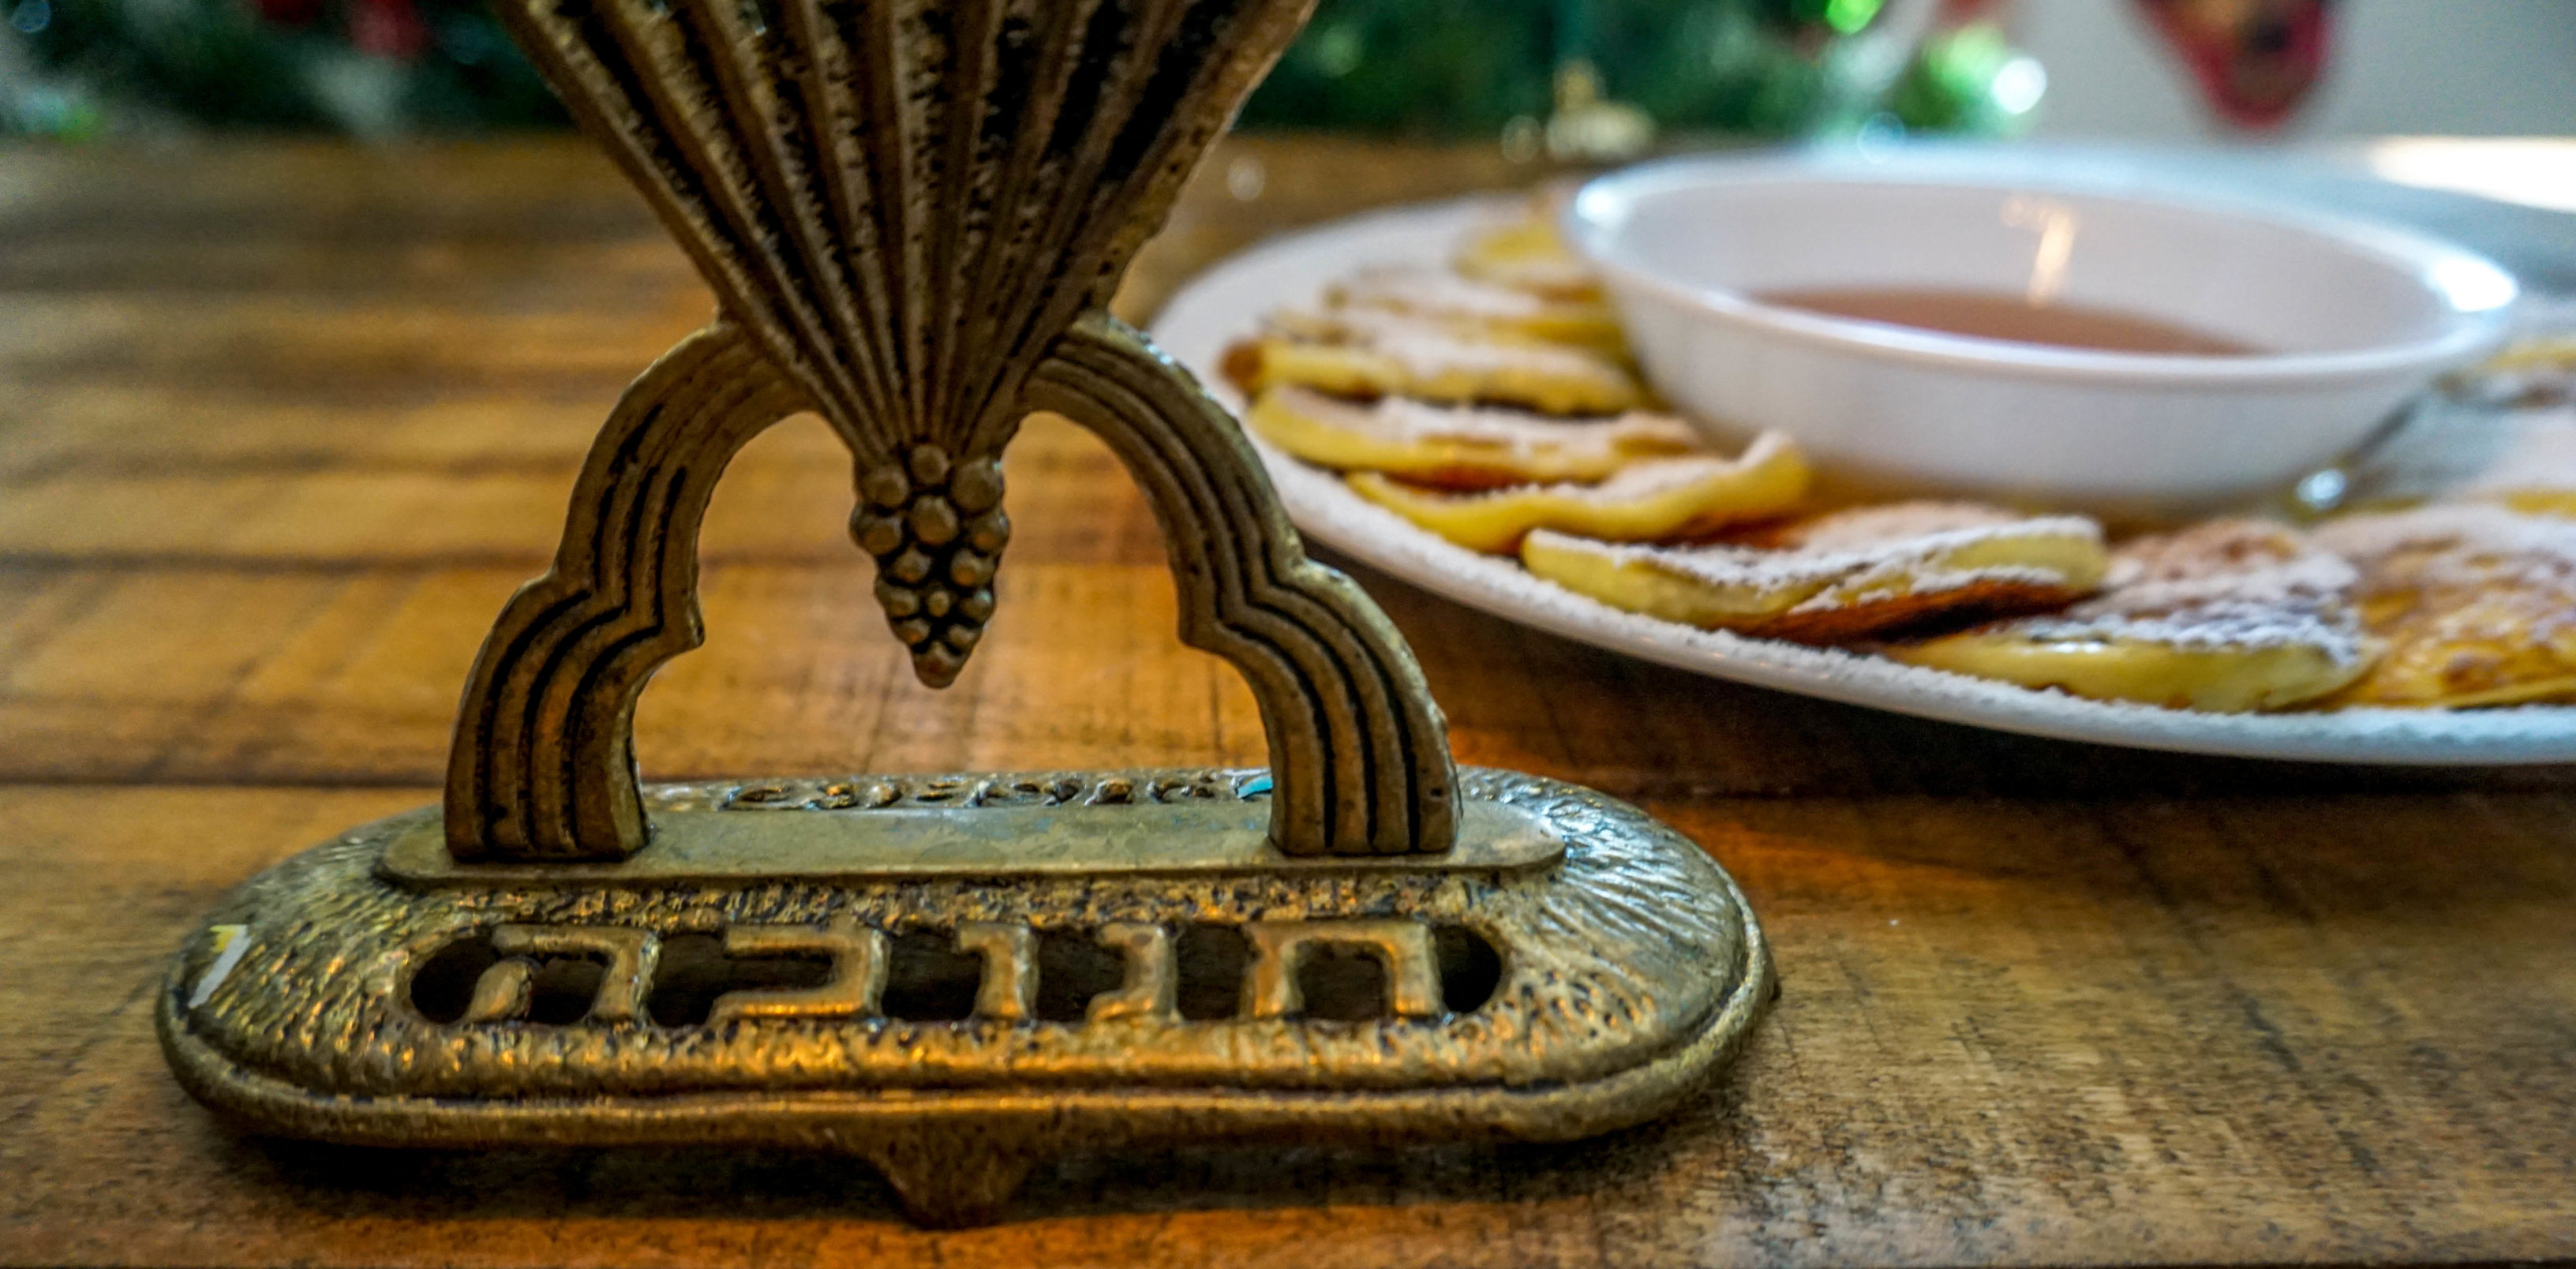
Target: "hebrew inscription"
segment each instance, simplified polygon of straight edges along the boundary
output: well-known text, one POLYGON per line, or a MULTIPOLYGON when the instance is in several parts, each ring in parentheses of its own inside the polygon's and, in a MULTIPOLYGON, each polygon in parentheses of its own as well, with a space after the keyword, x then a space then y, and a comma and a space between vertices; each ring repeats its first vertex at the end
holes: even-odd
MULTIPOLYGON (((664 937, 652 931, 616 926, 506 924, 453 946, 470 950, 478 939, 488 943, 489 959, 476 973, 456 1026, 539 1023, 608 1026, 659 1025, 648 1008, 664 958, 664 937), (540 984, 550 981, 588 995, 551 1011, 539 1008, 540 984)), ((1233 929, 1247 953, 1239 959, 1236 1021, 1274 1021, 1308 1016, 1307 979, 1318 958, 1342 953, 1374 964, 1380 985, 1368 1015, 1388 1019, 1434 1019, 1480 1004, 1444 987, 1444 949, 1474 942, 1490 961, 1492 952, 1466 930, 1400 919, 1258 920, 1233 929)), ((703 1024, 714 1027, 775 1020, 884 1018, 894 964, 890 932, 842 918, 813 924, 735 924, 720 931, 721 949, 734 963, 791 959, 816 967, 810 984, 782 986, 774 979, 716 994, 703 1024)), ((1121 922, 1057 935, 1082 938, 1109 955, 1116 967, 1114 983, 1088 995, 1077 1025, 1180 1024, 1178 942, 1171 926, 1121 922)), ((1025 923, 965 922, 943 937, 948 946, 977 965, 969 1019, 1018 1024, 1038 1020, 1042 962, 1040 931, 1025 923)), ((416 1001, 427 995, 425 968, 411 984, 416 1001)))

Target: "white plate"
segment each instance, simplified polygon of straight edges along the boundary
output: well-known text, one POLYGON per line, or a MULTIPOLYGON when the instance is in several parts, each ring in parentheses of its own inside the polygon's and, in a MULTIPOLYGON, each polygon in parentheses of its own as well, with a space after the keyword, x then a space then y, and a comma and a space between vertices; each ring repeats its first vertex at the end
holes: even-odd
MULTIPOLYGON (((2095 702, 1838 651, 1699 630, 1623 613, 1533 577, 1511 562, 1453 546, 1349 492, 1336 476, 1289 458, 1254 440, 1291 518, 1306 535, 1397 577, 1474 608, 1583 643, 1719 678, 1928 718, 2060 739, 2215 755, 2358 763, 2468 765, 2576 762, 2576 707, 2540 706, 2462 712, 2357 710, 2315 714, 2224 715, 2095 702)), ((1151 328, 1154 339, 1232 408, 1245 404, 1218 371, 1222 350, 1276 307, 1315 304, 1328 284, 1365 265, 1444 263, 1462 234, 1481 220, 1511 214, 1519 202, 1486 197, 1357 216, 1264 244, 1210 268, 1174 297, 1151 328)))

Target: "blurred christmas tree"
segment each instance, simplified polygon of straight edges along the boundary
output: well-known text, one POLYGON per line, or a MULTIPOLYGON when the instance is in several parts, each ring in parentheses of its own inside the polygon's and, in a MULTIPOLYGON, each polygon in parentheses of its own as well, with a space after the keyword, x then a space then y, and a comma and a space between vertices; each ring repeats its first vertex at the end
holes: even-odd
MULTIPOLYGON (((1321 0, 1312 24, 1244 112, 1247 126, 1325 128, 1440 139, 1501 138, 1506 145, 1610 152, 1662 131, 1776 138, 1888 120, 1913 128, 1999 132, 2014 125, 2037 95, 1996 91, 2015 63, 1991 28, 1959 25, 1993 0, 1321 0)), ((0 128, 62 134, 206 124, 341 131, 358 135, 562 124, 564 115, 478 0, 0 0, 15 47, 0 45, 0 128)))
POLYGON ((16 113, 23 131, 77 131, 204 124, 280 129, 322 129, 365 135, 487 127, 566 126, 569 119, 479 0, 0 0, 20 40, 37 110, 20 101, 16 113))
POLYGON ((1650 130, 1749 138, 1778 138, 1872 126, 1950 132, 2007 133, 2025 124, 2045 82, 2035 63, 2011 53, 1997 27, 1980 19, 1996 0, 1322 0, 1307 31, 1244 110, 1246 125, 1341 128, 1445 138, 1515 134, 1561 140, 1566 110, 1607 107, 1632 112, 1650 130))

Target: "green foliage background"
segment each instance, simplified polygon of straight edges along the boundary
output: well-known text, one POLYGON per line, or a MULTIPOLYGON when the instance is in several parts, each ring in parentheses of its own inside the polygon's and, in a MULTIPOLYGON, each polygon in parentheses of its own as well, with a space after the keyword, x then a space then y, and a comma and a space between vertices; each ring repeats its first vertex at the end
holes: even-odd
MULTIPOLYGON (((1853 103, 1835 100, 1830 66, 1837 39, 1868 24, 1880 0, 1322 0, 1312 24, 1245 109, 1246 126, 1336 129, 1424 138, 1492 138, 1513 121, 1547 116, 1557 69, 1578 58, 1597 68, 1611 99, 1642 109, 1665 129, 1756 137, 1795 136, 1851 114, 1853 103)), ((382 0, 316 0, 292 22, 272 20, 251 0, 0 0, 16 48, 0 47, 0 92, 0 124, 21 132, 66 134, 209 125, 372 134, 562 126, 566 117, 478 0, 404 0, 426 34, 417 54, 400 60, 363 53, 349 43, 351 5, 382 0)), ((1991 64, 1936 66, 1928 56, 1886 102, 1858 103, 1916 128, 1991 130, 2006 125, 1981 104, 1991 64)))
POLYGON ((1246 107, 1247 124, 1338 128, 1430 136, 1493 135, 1514 118, 1547 115, 1555 67, 1578 57, 1598 67, 1611 98, 1643 109, 1664 126, 1777 136, 1799 132, 1815 118, 1823 94, 1821 55, 1833 32, 1821 22, 1821 5, 1791 0, 1324 0, 1305 34, 1246 107))

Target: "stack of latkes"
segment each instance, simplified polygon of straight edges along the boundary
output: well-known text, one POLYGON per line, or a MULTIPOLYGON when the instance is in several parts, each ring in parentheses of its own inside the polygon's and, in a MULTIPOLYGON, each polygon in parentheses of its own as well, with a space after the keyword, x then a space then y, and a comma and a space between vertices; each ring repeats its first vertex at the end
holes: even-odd
POLYGON ((2438 506, 2338 520, 2311 534, 2261 520, 2221 519, 2110 545, 2093 519, 1947 501, 1822 508, 1806 458, 1787 435, 1761 432, 1732 454, 1713 449, 1699 428, 1664 411, 1640 378, 1596 277, 1556 236, 1547 205, 1469 236, 1449 266, 1365 269, 1329 289, 1319 309, 1278 311, 1225 354, 1224 372, 1251 402, 1246 423, 1271 448, 1340 474, 1352 493, 1465 550, 1514 558, 1531 574, 1614 609, 1704 629, 1818 645, 2089 698, 2221 712, 2352 706, 2460 707, 2576 698, 2576 526, 2494 504, 2438 506))

